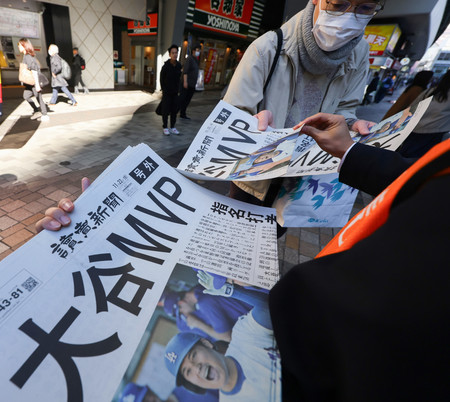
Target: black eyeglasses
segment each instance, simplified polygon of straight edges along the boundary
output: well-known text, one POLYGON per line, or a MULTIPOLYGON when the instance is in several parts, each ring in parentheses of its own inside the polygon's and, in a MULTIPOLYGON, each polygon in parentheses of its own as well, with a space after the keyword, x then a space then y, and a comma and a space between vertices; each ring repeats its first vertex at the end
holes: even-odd
MULTIPOLYGON (((370 3, 364 3, 354 6, 354 12, 357 18, 371 18, 384 8, 384 4, 372 2, 370 3)), ((325 0, 327 5, 326 6, 326 12, 331 15, 338 16, 342 15, 348 11, 353 5, 350 1, 342 0, 325 0)))

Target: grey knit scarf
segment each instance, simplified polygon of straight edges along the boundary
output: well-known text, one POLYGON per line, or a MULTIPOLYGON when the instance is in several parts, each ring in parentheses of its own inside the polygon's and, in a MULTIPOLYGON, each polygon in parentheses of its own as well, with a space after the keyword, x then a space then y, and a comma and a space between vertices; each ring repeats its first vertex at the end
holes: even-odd
POLYGON ((315 7, 310 0, 302 13, 300 22, 298 35, 299 41, 299 50, 300 62, 305 69, 310 73, 315 75, 332 73, 348 58, 352 51, 362 38, 363 34, 358 37, 353 39, 342 47, 336 50, 330 52, 326 52, 319 48, 315 40, 312 32, 313 24, 313 15, 315 7))

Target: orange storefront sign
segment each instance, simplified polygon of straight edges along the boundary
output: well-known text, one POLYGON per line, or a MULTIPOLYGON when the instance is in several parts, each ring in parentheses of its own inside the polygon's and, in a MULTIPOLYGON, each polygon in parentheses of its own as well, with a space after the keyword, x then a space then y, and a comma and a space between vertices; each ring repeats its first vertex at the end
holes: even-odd
POLYGON ((248 34, 248 30, 253 10, 254 0, 196 0, 193 21, 194 26, 205 29, 245 38, 248 34))
POLYGON ((143 22, 135 20, 133 21, 128 21, 128 35, 131 36, 155 35, 157 35, 158 25, 158 13, 147 14, 147 19, 143 22))

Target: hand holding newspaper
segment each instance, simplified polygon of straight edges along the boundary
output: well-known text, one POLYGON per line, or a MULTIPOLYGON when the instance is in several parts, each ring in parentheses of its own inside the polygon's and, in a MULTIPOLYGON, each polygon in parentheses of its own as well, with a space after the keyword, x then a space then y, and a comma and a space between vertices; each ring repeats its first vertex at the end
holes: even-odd
MULTIPOLYGON (((138 388, 143 392, 149 387, 164 400, 177 389, 177 373, 185 362, 186 353, 196 345, 188 342, 213 342, 220 339, 234 340, 220 359, 238 361, 248 381, 241 385, 242 390, 258 399, 262 391, 255 386, 248 368, 259 364, 250 357, 243 358, 248 351, 266 362, 260 367, 261 381, 271 385, 263 401, 280 400, 280 366, 267 308, 261 308, 261 301, 267 305, 267 290, 278 280, 275 210, 242 203, 203 189, 180 175, 146 146, 142 145, 124 151, 77 200, 71 225, 56 232, 43 231, 1 262, 0 295, 0 336, 1 344, 0 379, 3 399, 10 401, 36 400, 57 401, 102 401, 125 400, 138 388), (208 291, 198 283, 197 271, 209 274, 208 291), (254 343, 254 335, 261 333, 260 343, 254 343)), ((214 394, 218 398, 224 384, 219 384, 214 394)))

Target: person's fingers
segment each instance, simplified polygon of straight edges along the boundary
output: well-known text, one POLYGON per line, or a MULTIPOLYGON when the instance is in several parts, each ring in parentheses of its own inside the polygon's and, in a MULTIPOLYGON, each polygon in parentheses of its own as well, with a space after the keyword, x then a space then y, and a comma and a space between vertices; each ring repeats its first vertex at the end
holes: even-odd
POLYGON ((268 126, 273 124, 273 115, 271 111, 267 110, 263 110, 256 115, 255 116, 258 120, 258 130, 261 131, 265 131, 268 127, 268 126))
POLYGON ((35 226, 36 230, 38 233, 45 229, 48 230, 54 231, 58 230, 62 227, 61 223, 49 216, 47 216, 37 222, 35 226))
POLYGON ((84 177, 81 179, 81 183, 82 191, 83 192, 89 187, 91 183, 89 179, 90 178, 84 177))
MULTIPOLYGON (((67 198, 64 198, 60 200, 58 204, 58 208, 54 208, 55 209, 61 209, 66 212, 72 212, 74 208, 74 205, 71 200, 67 198)), ((49 210, 47 210, 45 215, 49 215, 47 213, 49 210)), ((54 209, 53 208, 49 208, 52 209, 54 209)))
POLYGON ((58 222, 63 226, 66 226, 70 224, 71 220, 64 210, 60 208, 53 207, 48 209, 47 209, 45 213, 46 217, 49 217, 58 222))
POLYGON ((307 135, 312 137, 315 139, 322 131, 312 126, 308 125, 305 124, 302 128, 300 132, 307 135))

